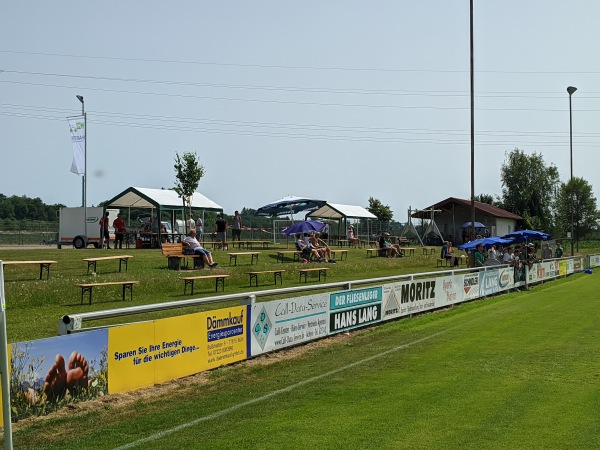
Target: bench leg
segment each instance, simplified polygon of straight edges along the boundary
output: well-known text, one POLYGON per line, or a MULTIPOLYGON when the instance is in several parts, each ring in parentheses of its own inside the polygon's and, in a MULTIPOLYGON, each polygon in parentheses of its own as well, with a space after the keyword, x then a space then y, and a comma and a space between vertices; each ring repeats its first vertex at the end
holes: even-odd
POLYGON ((50 264, 40 264, 40 281, 42 278, 44 269, 46 271, 47 279, 48 280, 49 278, 50 264))
POLYGON ((308 272, 300 272, 300 282, 302 282, 302 278, 304 277, 304 282, 306 283, 307 281, 307 277, 306 279, 307 273, 308 272))
POLYGON ((88 261, 88 268, 87 272, 89 273, 90 267, 93 267, 93 272, 96 272, 96 261, 88 261))
POLYGON ((258 287, 258 275, 256 274, 249 274, 250 276, 250 287, 252 287, 252 281, 254 278, 256 287, 258 287))
POLYGON ((281 272, 274 272, 274 284, 277 285, 277 279, 279 276, 280 283, 282 286, 282 279, 281 272))
POLYGON ((229 265, 231 266, 232 259, 234 261, 234 265, 237 266, 237 255, 230 255, 230 261, 229 265))
POLYGON ((224 293, 224 288, 225 278, 223 277, 219 278, 217 278, 215 279, 216 283, 216 292, 218 292, 218 290, 219 282, 220 282, 222 286, 222 290, 224 293))
POLYGON ((89 298, 89 303, 91 306, 92 302, 92 295, 93 287, 89 286, 91 287, 82 287, 81 298, 81 304, 83 304, 84 297, 86 293, 88 294, 89 298))
POLYGON ((125 301, 125 295, 127 290, 129 291, 130 295, 130 301, 132 301, 133 288, 133 284, 125 284, 124 283, 122 292, 123 294, 123 301, 125 301))
POLYGON ((251 266, 254 262, 255 257, 256 258, 256 262, 258 265, 258 256, 260 255, 256 254, 252 254, 251 257, 251 266))
POLYGON ((184 295, 186 295, 187 289, 188 284, 191 284, 191 295, 193 295, 194 287, 194 280, 184 280, 184 295))

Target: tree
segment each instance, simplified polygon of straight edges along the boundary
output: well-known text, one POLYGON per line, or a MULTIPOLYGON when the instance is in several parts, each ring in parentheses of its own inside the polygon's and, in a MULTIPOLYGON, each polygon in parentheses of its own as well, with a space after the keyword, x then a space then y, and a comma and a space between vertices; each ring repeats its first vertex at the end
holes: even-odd
POLYGON ((500 198, 496 195, 496 196, 491 195, 493 194, 483 194, 483 193, 476 196, 475 197, 475 201, 482 203, 490 204, 491 205, 501 207, 501 202, 500 198))
POLYGON ((515 148, 512 152, 507 152, 506 159, 501 168, 502 194, 502 203, 504 208, 529 220, 533 228, 545 231, 553 229, 554 219, 554 205, 559 179, 558 169, 552 164, 546 166, 541 154, 534 153, 528 157, 523 150, 515 148))
POLYGON ((562 183, 559 190, 557 201, 557 225, 556 229, 562 236, 566 236, 571 229, 571 221, 573 222, 574 240, 577 244, 577 250, 579 250, 579 241, 598 230, 598 222, 600 219, 600 213, 597 209, 597 204, 596 199, 593 195, 592 187, 587 181, 582 178, 575 177, 566 184, 562 183))
POLYGON ((182 157, 176 151, 175 163, 174 167, 176 174, 176 183, 174 189, 182 200, 184 208, 189 207, 189 214, 191 214, 191 204, 192 198, 199 184, 200 179, 204 176, 205 170, 204 166, 200 164, 197 154, 190 152, 185 152, 182 157))
POLYGON ((366 209, 377 217, 381 221, 387 222, 391 221, 393 217, 393 213, 388 205, 383 205, 380 200, 370 197, 369 200, 369 205, 366 209))

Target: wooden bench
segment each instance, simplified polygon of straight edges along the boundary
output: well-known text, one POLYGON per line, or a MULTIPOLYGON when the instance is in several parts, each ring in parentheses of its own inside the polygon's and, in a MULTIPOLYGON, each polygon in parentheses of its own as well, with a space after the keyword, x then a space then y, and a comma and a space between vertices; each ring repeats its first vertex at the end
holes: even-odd
POLYGON ((450 266, 450 259, 442 258, 437 258, 436 261, 436 267, 450 266))
POLYGON ((346 260, 347 258, 348 250, 346 249, 330 249, 331 253, 333 259, 336 259, 336 256, 334 255, 339 254, 340 256, 340 261, 344 260, 344 256, 346 260))
POLYGON ((433 247, 422 247, 423 255, 431 255, 435 254, 436 249, 433 247))
POLYGON ((408 256, 408 253, 410 253, 410 256, 414 256, 416 248, 410 247, 400 247, 399 249, 403 256, 408 256))
POLYGON ((251 265, 253 264, 255 259, 258 264, 258 258, 261 252, 238 252, 234 253, 226 253, 228 254, 230 258, 230 264, 229 262, 230 266, 233 259, 234 265, 237 266, 237 257, 240 256, 247 255, 251 255, 251 265))
POLYGON ((255 286, 258 287, 258 275, 263 274, 273 274, 274 278, 274 284, 277 285, 277 281, 278 277, 282 286, 282 273, 286 271, 284 270, 270 270, 268 271, 261 271, 247 272, 247 273, 250 277, 250 287, 252 287, 252 283, 253 279, 255 282, 255 286))
POLYGON ((377 256, 386 256, 386 251, 385 249, 377 248, 370 248, 365 251, 367 251, 367 255, 368 257, 377 256))
POLYGON ((125 263, 126 273, 128 268, 128 260, 134 256, 127 255, 116 255, 114 256, 101 257, 93 258, 86 258, 82 260, 88 263, 87 272, 89 273, 91 267, 93 268, 93 272, 96 272, 97 263, 98 261, 115 260, 119 259, 119 273, 122 269, 122 263, 125 263))
POLYGON ((181 260, 183 259, 186 263, 186 268, 187 266, 188 258, 201 258, 201 255, 191 254, 183 254, 183 243, 163 243, 161 248, 162 252, 162 255, 168 257, 168 268, 174 270, 181 270, 181 260))
POLYGON ((299 261, 301 253, 303 252, 295 250, 294 250, 291 250, 287 251, 278 251, 277 254, 277 262, 281 261, 283 264, 285 255, 292 255, 292 262, 299 261))
POLYGON ((186 295, 187 287, 189 285, 191 285, 191 296, 194 292, 194 281, 196 280, 211 279, 215 279, 215 292, 218 292, 219 283, 221 283, 222 289, 224 293, 224 287, 225 279, 231 275, 225 274, 219 275, 210 275, 196 276, 184 277, 178 278, 184 281, 184 295, 186 295))
POLYGON ((318 274, 318 281, 321 281, 321 276, 322 274, 324 278, 324 282, 326 280, 327 270, 329 270, 329 268, 308 268, 306 269, 301 269, 299 270, 300 278, 300 282, 302 282, 303 277, 306 284, 307 280, 307 274, 311 272, 317 272, 318 274))
POLYGON ((133 286, 140 283, 138 281, 115 281, 111 282, 91 283, 85 283, 75 284, 82 289, 81 294, 81 304, 83 304, 84 295, 88 293, 89 299, 89 304, 92 305, 92 296, 93 288, 96 287, 118 285, 122 286, 122 298, 124 302, 125 300, 126 291, 130 291, 130 300, 132 301, 133 286))
POLYGON ((49 278, 50 266, 58 261, 43 260, 38 261, 3 261, 3 265, 32 265, 39 264, 40 268, 40 272, 39 279, 41 280, 43 276, 43 272, 45 271, 47 275, 47 279, 49 278))

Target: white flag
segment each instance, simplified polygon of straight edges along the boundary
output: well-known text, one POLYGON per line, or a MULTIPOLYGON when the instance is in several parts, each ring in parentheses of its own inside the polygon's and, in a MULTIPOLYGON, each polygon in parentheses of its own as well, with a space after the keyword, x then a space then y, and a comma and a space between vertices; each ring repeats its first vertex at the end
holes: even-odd
POLYGON ((67 118, 69 124, 71 137, 73 148, 73 158, 70 171, 76 174, 85 174, 85 116, 75 117, 67 118))

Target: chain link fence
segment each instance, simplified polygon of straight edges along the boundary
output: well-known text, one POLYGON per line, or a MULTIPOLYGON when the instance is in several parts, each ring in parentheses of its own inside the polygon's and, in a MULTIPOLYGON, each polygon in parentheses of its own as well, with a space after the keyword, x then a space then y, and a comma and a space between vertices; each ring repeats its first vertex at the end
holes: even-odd
POLYGON ((7 220, 0 220, 0 246, 31 245, 56 245, 56 241, 58 232, 58 222, 39 221, 25 220, 21 221, 7 220))

